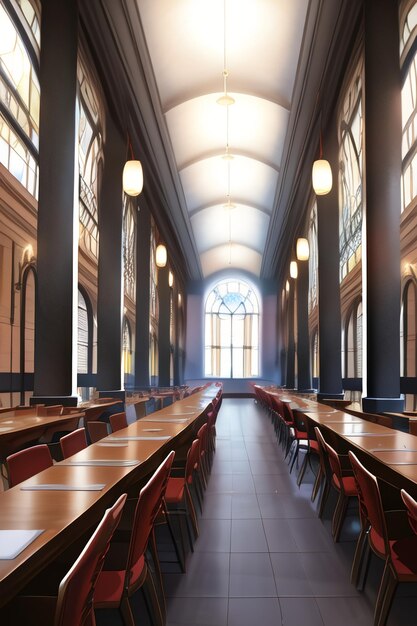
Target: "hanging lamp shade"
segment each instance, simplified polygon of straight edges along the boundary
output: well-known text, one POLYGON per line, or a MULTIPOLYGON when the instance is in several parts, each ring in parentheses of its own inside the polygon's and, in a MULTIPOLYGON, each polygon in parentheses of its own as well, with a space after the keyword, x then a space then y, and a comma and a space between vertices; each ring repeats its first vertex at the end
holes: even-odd
POLYGON ((316 195, 326 195, 331 191, 332 187, 332 173, 331 169, 330 164, 327 160, 323 159, 315 160, 313 164, 312 175, 312 184, 316 195))
POLYGON ((307 261, 309 258, 309 243, 307 239, 305 238, 299 238, 297 239, 296 248, 296 252, 297 260, 302 261, 307 261))
POLYGON ((298 271, 297 262, 295 261, 291 261, 290 266, 290 277, 294 279, 296 279, 298 275, 298 271))
POLYGON ((167 250, 164 244, 159 244, 156 249, 156 265, 161 268, 165 267, 167 262, 167 250))
POLYGON ((143 172, 141 162, 138 160, 130 160, 125 163, 123 171, 123 189, 125 193, 131 196, 138 196, 141 192, 143 188, 143 172))
POLYGON ((170 270, 169 272, 168 279, 169 287, 173 287, 174 281, 174 276, 172 272, 170 270))

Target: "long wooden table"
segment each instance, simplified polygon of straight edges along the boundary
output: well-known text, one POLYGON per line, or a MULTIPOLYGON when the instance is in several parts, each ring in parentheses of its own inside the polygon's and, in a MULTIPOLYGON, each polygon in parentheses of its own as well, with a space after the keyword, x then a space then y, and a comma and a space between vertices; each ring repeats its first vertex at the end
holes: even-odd
POLYGON ((205 409, 220 389, 213 385, 206 389, 132 424, 46 470, 0 495, 0 529, 42 529, 42 534, 13 560, 0 560, 0 606, 5 604, 52 560, 97 523, 104 511, 121 493, 137 488, 156 468, 169 452, 190 442, 204 419, 205 409), (54 489, 46 489, 43 485, 56 485, 54 489))
POLYGON ((77 426, 80 419, 84 417, 84 412, 80 410, 79 412, 61 415, 60 410, 53 412, 48 411, 48 407, 32 407, 29 409, 14 409, 0 414, 0 461, 5 459, 8 455, 15 451, 29 441, 41 439, 44 441, 50 441, 54 433, 58 431, 69 430, 74 430, 77 426))

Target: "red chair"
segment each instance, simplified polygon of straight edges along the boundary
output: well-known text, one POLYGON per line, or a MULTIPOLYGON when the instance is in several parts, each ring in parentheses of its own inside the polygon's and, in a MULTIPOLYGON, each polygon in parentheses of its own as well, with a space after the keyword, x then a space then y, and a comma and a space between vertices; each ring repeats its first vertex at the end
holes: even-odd
POLYGON ((99 441, 108 435, 108 430, 107 423, 98 421, 89 421, 87 424, 87 429, 91 443, 94 443, 99 441))
POLYGON ((329 463, 328 456, 323 435, 318 427, 314 427, 315 434, 318 446, 319 466, 313 488, 311 498, 313 503, 321 487, 322 487, 321 495, 320 495, 318 507, 318 514, 319 518, 322 518, 324 510, 330 491, 332 474, 329 463))
POLYGON ((68 457, 72 456, 87 447, 87 441, 85 432, 85 428, 80 428, 60 438, 60 443, 63 459, 67 459, 68 457))
POLYGON ((98 576, 102 568, 105 556, 108 550, 111 538, 120 520, 127 495, 123 494, 110 509, 107 509, 100 523, 78 558, 60 583, 57 596, 17 596, 5 610, 5 624, 24 624, 28 626, 42 624, 46 626, 95 626, 96 622, 93 607, 93 599, 98 576))
POLYGON ((179 514, 180 518, 180 525, 183 548, 184 552, 184 534, 181 521, 185 516, 190 547, 193 552, 193 542, 191 526, 196 539, 199 533, 198 523, 192 496, 190 490, 194 485, 195 474, 197 470, 200 457, 200 443, 198 439, 195 439, 188 450, 184 477, 169 477, 165 498, 170 516, 171 515, 179 514))
POLYGON ((374 626, 385 626, 397 586, 401 582, 417 583, 417 537, 415 533, 417 517, 417 503, 407 494, 403 495, 403 500, 407 507, 409 518, 413 532, 411 536, 404 533, 403 529, 397 523, 396 528, 390 528, 389 534, 387 523, 390 517, 390 512, 385 512, 382 501, 377 477, 368 471, 350 450, 349 455, 357 484, 358 494, 362 511, 361 520, 364 524, 359 537, 355 559, 363 559, 363 548, 367 542, 374 554, 385 560, 384 570, 375 606, 374 621, 374 626), (358 546, 362 544, 359 551, 358 546))
POLYGON ((113 432, 126 428, 128 425, 127 421, 126 414, 125 412, 121 412, 116 414, 110 414, 109 419, 112 431, 113 432))
POLYGON ((48 446, 45 444, 41 444, 24 449, 7 457, 6 462, 8 477, 9 487, 12 487, 24 481, 38 473, 52 466, 53 462, 48 446))
POLYGON ((340 534, 345 517, 348 504, 350 498, 358 496, 358 492, 356 482, 353 475, 346 475, 352 473, 351 468, 342 470, 341 460, 337 452, 322 438, 322 442, 327 452, 329 465, 332 473, 331 479, 331 483, 339 495, 337 503, 334 511, 332 523, 332 535, 335 542, 339 540, 340 534))
MULTIPOLYGON (((146 551, 150 542, 154 540, 154 522, 163 505, 163 500, 167 485, 169 475, 175 453, 172 451, 158 468, 145 486, 141 489, 135 511, 130 541, 129 543, 113 542, 109 555, 109 561, 99 575, 94 594, 94 607, 98 609, 119 608, 126 625, 135 626, 130 599, 137 590, 143 587, 146 591, 145 598, 152 623, 156 626, 162 626, 165 622, 164 607, 160 605, 151 571, 147 562, 146 551), (117 569, 110 569, 112 562, 116 563, 117 569)), ((155 565, 159 570, 159 562, 154 551, 155 565)))

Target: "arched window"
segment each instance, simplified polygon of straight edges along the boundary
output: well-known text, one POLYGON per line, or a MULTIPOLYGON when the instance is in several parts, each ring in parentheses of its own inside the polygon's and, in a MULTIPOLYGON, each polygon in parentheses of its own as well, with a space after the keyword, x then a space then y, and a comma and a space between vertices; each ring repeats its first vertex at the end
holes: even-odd
POLYGON ((257 298, 252 288, 244 282, 235 280, 226 280, 219 283, 210 293, 206 301, 205 312, 205 376, 215 376, 229 378, 245 378, 259 375, 259 307, 257 298))
POLYGON ((13 14, 7 11, 4 4, 0 3, 0 87, 1 91, 0 114, 0 161, 21 184, 36 198, 38 193, 38 161, 40 90, 38 77, 39 55, 39 28, 40 12, 38 4, 35 0, 20 0, 14 9, 13 14))
POLYGON ((315 201, 311 210, 308 234, 309 248, 309 300, 308 304, 309 308, 309 312, 317 306, 318 302, 318 250, 317 227, 317 204, 315 201))
POLYGON ((25 374, 34 373, 35 334, 35 317, 36 291, 37 279, 35 266, 30 262, 22 271, 20 322, 20 374, 21 378, 20 393, 20 404, 26 404, 28 400, 26 395, 29 390, 26 387, 25 374))
POLYGON ((315 328, 312 335, 311 350, 312 367, 311 368, 313 378, 319 378, 319 335, 318 330, 319 329, 315 328))
POLYGON ((130 298, 134 303, 136 300, 136 216, 133 204, 127 194, 124 194, 123 231, 123 242, 124 294, 130 298))
POLYGON ((158 345, 159 308, 159 301, 157 283, 158 276, 156 262, 156 252, 157 230, 155 222, 151 219, 150 261, 150 341, 149 368, 151 381, 151 385, 158 385, 159 368, 158 345))
POLYGON ((78 157, 79 163, 80 205, 79 209, 80 217, 80 234, 79 239, 84 251, 95 259, 98 259, 98 181, 99 163, 102 158, 103 138, 101 115, 98 97, 83 61, 79 57, 77 70, 78 78, 79 135, 79 142, 78 157))
POLYGON ((416 334, 416 308, 417 302, 416 285, 412 280, 408 280, 404 288, 402 299, 401 331, 402 337, 402 352, 401 375, 405 377, 415 377, 417 373, 417 357, 416 334))
POLYGON ((402 101, 402 124, 403 128, 402 143, 402 196, 401 211, 413 204, 417 195, 417 58, 415 45, 417 32, 417 4, 414 4, 402 18, 401 22, 401 38, 400 47, 403 84, 401 97, 402 101))
POLYGON ((133 373, 132 350, 132 342, 130 325, 128 320, 125 316, 123 322, 122 334, 123 346, 123 363, 124 369, 125 383, 127 383, 129 376, 133 373))
POLYGON ((93 341, 92 322, 92 308, 86 292, 79 288, 78 293, 78 348, 77 369, 77 373, 82 374, 92 373, 92 345, 93 341))
POLYGON ((345 277, 361 259, 362 211, 362 137, 363 133, 362 92, 362 64, 357 70, 344 99, 340 116, 339 129, 340 163, 339 182, 340 194, 339 199, 340 262, 340 280, 342 281, 345 277))
POLYGON ((345 329, 345 363, 344 372, 346 378, 362 378, 362 302, 357 300, 351 310, 346 322, 345 329))

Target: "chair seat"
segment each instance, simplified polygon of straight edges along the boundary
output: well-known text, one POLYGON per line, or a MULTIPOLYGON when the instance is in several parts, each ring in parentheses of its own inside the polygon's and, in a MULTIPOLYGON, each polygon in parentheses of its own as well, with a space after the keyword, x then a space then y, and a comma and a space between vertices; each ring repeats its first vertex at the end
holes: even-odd
MULTIPOLYGON (((353 476, 345 476, 342 478, 343 482, 343 490, 347 496, 356 496, 358 492, 357 491, 355 480, 353 476)), ((341 490, 341 486, 338 477, 333 473, 332 480, 334 484, 339 491, 341 490)))
POLYGON ((412 535, 398 540, 390 541, 391 556, 393 565, 399 577, 403 579, 410 578, 417 581, 417 536, 412 535))
POLYGON ((184 496, 184 491, 185 483, 184 478, 180 477, 170 477, 168 481, 165 497, 166 502, 172 504, 182 503, 184 496))
MULTIPOLYGON (((119 605, 123 594, 126 570, 102 570, 98 578, 94 594, 94 605, 98 607, 102 603, 108 607, 109 603, 119 605)), ((145 565, 145 560, 143 554, 131 570, 130 586, 134 586, 142 575, 145 565)))

